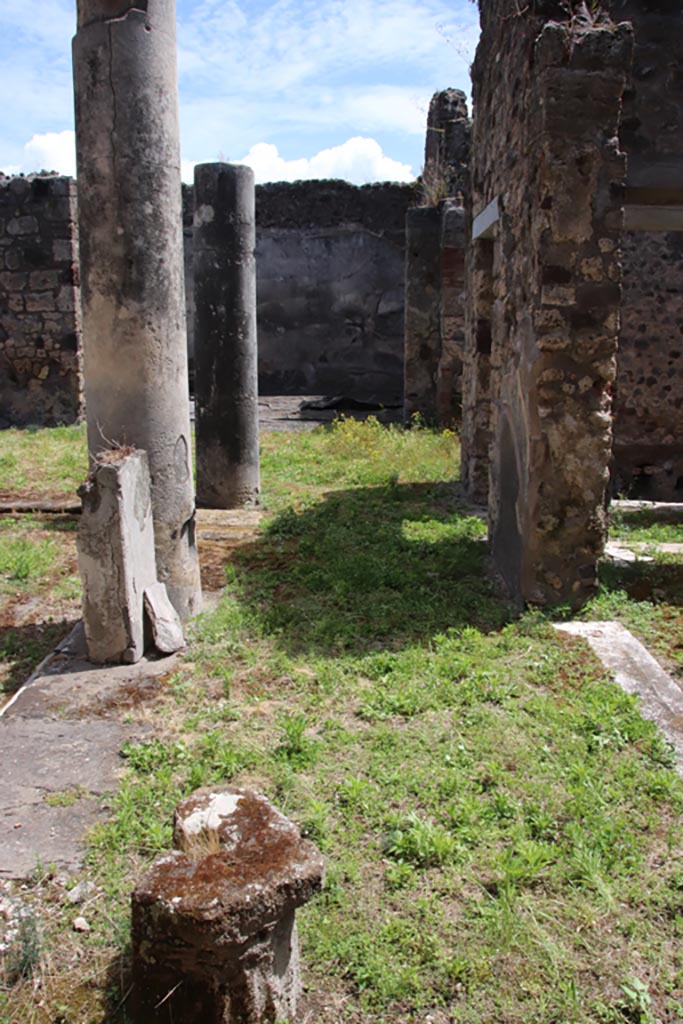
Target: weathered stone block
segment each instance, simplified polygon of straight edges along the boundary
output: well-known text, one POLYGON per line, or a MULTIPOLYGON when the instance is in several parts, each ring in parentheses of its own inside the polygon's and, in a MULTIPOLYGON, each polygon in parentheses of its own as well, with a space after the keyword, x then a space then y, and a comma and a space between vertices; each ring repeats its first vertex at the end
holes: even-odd
POLYGON ((314 845, 302 839, 297 828, 263 797, 247 790, 228 787, 221 790, 201 790, 180 803, 176 811, 174 827, 175 851, 158 858, 136 887, 132 899, 132 933, 134 980, 133 1004, 135 1024, 166 1024, 195 1021, 205 1024, 255 1024, 296 1019, 300 984, 298 948, 294 916, 296 908, 309 901, 322 884, 323 860, 314 845))
POLYGON ((141 658, 145 649, 143 599, 144 591, 156 582, 149 470, 146 453, 129 449, 114 450, 100 454, 88 479, 79 490, 83 505, 78 537, 78 556, 83 585, 83 612, 89 658, 96 662, 135 662, 141 658))
POLYGON ((14 236, 34 234, 38 232, 38 220, 33 216, 24 215, 26 216, 15 217, 8 221, 6 228, 8 234, 14 236))

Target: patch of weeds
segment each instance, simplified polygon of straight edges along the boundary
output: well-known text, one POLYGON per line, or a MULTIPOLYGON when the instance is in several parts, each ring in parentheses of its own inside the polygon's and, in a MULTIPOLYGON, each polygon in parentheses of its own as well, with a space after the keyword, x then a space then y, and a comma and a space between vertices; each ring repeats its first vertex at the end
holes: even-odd
MULTIPOLYGON (((88 1012, 63 992, 72 964, 64 963, 59 997, 41 988, 45 1020, 56 1020, 67 1002, 73 1019, 104 1019, 94 999, 105 971, 89 958, 97 947, 108 965, 127 953, 130 888, 152 858, 170 847, 173 811, 179 799, 201 785, 242 784, 262 791, 325 851, 329 879, 323 892, 297 914, 310 993, 320 993, 340 1024, 382 1024, 444 1017, 457 1024, 497 1021, 531 1024, 614 1024, 679 1019, 675 998, 681 989, 683 917, 681 866, 683 787, 671 768, 671 752, 580 641, 558 635, 538 611, 516 618, 488 578, 482 525, 457 503, 452 483, 458 456, 456 439, 418 427, 408 431, 344 422, 326 431, 262 437, 264 488, 271 503, 273 525, 231 555, 221 605, 197 622, 187 659, 144 713, 156 739, 126 747, 126 773, 90 843, 89 873, 99 888, 91 940, 81 948, 88 1012), (642 991, 621 989, 628 971, 648 982, 649 1007, 642 991)), ((658 568, 605 581, 595 609, 615 609, 675 648, 675 588, 658 568)), ((32 1020, 35 999, 30 984, 12 990, 14 1020, 32 1020)), ((51 957, 60 957, 69 921, 58 907, 51 957)))
POLYGON ((457 842, 452 834, 442 827, 428 820, 423 819, 413 812, 408 815, 405 820, 388 832, 384 846, 386 854, 399 862, 406 862, 422 868, 444 865, 456 861, 460 852, 457 842))
POLYGON ((47 793, 44 798, 44 802, 51 807, 65 807, 72 806, 85 796, 88 795, 86 790, 81 786, 77 786, 62 790, 47 793))
POLYGON ((610 509, 609 518, 609 531, 610 539, 615 539, 656 545, 663 543, 683 543, 683 522, 662 521, 654 510, 621 508, 610 509))
POLYGON ((278 722, 278 728, 281 738, 275 752, 277 756, 287 761, 289 765, 295 768, 302 768, 311 764, 315 759, 319 745, 305 734, 310 724, 308 716, 302 712, 293 714, 287 713, 282 715, 278 722))

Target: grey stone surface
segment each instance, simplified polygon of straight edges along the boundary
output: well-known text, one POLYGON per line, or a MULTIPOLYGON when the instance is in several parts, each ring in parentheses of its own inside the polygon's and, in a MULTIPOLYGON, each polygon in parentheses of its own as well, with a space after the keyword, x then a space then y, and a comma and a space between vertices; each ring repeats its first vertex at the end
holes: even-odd
POLYGON ((159 857, 138 884, 133 895, 133 934, 134 1000, 137 1024, 179 1021, 201 1021, 205 1024, 253 1024, 296 1019, 297 1003, 301 987, 294 913, 297 907, 308 901, 322 885, 323 861, 315 846, 301 837, 297 828, 262 796, 248 790, 230 787, 201 790, 181 802, 176 811, 174 826, 175 851, 159 857))
POLYGON ((119 750, 130 731, 110 722, 87 721, 63 721, 47 718, 25 718, 13 711, 0 719, 0 776, 3 780, 3 793, 0 808, 0 877, 19 878, 29 876, 39 863, 45 866, 53 863, 74 871, 82 861, 84 833, 97 819, 101 812, 100 798, 116 786, 120 764, 119 750))
POLYGON ((87 480, 78 491, 84 503, 78 533, 78 558, 83 587, 83 613, 89 656, 93 662, 136 662, 144 655, 145 641, 143 595, 156 581, 156 571, 149 471, 146 452, 114 451, 101 454, 87 480))
POLYGON ((599 622, 577 622, 564 623, 556 626, 559 631, 582 637, 587 641, 605 666, 614 674, 615 680, 627 693, 637 695, 640 700, 640 710, 644 717, 655 722, 665 737, 672 745, 675 751, 678 772, 683 776, 683 690, 664 670, 643 645, 620 623, 611 621, 599 622))
POLYGON ((184 296, 174 0, 158 0, 142 5, 78 0, 78 31, 73 44, 84 367, 89 449, 92 454, 105 447, 130 444, 148 452, 151 473, 157 571, 183 621, 200 607, 199 569, 194 538, 194 500, 192 480, 184 296))
POLYGON ((133 666, 94 667, 88 662, 83 629, 79 624, 58 648, 45 660, 11 702, 0 711, 0 773, 4 784, 0 798, 0 880, 29 877, 38 865, 55 865, 70 872, 81 867, 85 848, 85 834, 106 812, 103 796, 116 788, 123 764, 120 753, 125 742, 148 738, 147 726, 124 723, 124 715, 139 702, 152 696, 177 663, 176 657, 141 661, 133 666))
POLYGON ((164 584, 157 582, 144 590, 144 609, 151 628, 154 645, 161 654, 171 654, 181 649, 185 644, 182 627, 178 616, 170 602, 164 584))
POLYGON ((237 508, 256 502, 260 492, 258 428, 254 174, 249 167, 217 163, 196 166, 195 170, 194 269, 195 295, 195 389, 197 473, 197 496, 200 506, 214 508, 237 508))

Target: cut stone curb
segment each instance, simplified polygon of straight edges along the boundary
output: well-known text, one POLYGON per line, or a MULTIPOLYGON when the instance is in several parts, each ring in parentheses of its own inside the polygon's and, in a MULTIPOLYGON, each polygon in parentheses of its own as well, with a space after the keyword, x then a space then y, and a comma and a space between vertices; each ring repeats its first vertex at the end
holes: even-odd
POLYGON ((587 641, 605 667, 614 674, 615 680, 623 690, 640 698, 640 709, 643 717, 654 722, 675 750, 677 772, 683 776, 683 690, 646 649, 623 625, 614 621, 585 622, 574 621, 555 625, 558 631, 582 637, 587 641))

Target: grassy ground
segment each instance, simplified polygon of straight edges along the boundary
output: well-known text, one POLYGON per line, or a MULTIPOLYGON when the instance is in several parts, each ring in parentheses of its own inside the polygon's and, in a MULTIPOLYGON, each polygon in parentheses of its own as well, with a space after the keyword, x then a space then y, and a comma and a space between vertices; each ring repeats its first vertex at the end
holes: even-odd
MULTIPOLYGON (((673 1024, 683 1018, 683 786, 671 769, 671 753, 580 641, 556 633, 538 613, 515 618, 489 574, 483 524, 457 500, 457 443, 452 436, 344 422, 330 431, 263 437, 264 504, 270 515, 260 535, 234 553, 225 569, 226 586, 219 608, 199 619, 188 656, 156 701, 134 711, 155 727, 154 740, 126 749, 128 772, 119 792, 110 798, 110 819, 93 834, 85 872, 97 887, 83 906, 70 906, 63 881, 43 867, 20 897, 29 908, 23 933, 4 957, 5 987, 0 993, 0 1021, 75 1024, 124 1021, 128 976, 128 895, 147 862, 170 845, 172 806, 196 786, 226 782, 256 786, 293 818, 327 855, 326 891, 299 914, 307 993, 304 1018, 312 1024, 448 1024, 630 1024, 673 1024), (75 934, 70 921, 84 913, 92 931, 75 934)), ((664 580, 640 599, 629 594, 632 580, 609 574, 590 614, 629 616, 647 632, 666 606, 678 613, 678 591, 664 580)))
POLYGON ((72 502, 76 499, 75 490, 85 477, 87 470, 87 456, 85 426, 71 426, 44 430, 35 428, 0 430, 0 500, 27 498, 64 499, 72 502))
POLYGON ((604 564, 601 571, 601 593, 584 611, 584 617, 595 619, 618 619, 638 636, 674 675, 683 680, 683 554, 658 553, 656 545, 664 543, 683 543, 683 521, 660 521, 652 511, 630 509, 612 512, 610 519, 610 538, 625 544, 644 545, 644 549, 636 549, 640 555, 648 555, 653 561, 640 560, 632 564, 621 566, 604 564))

